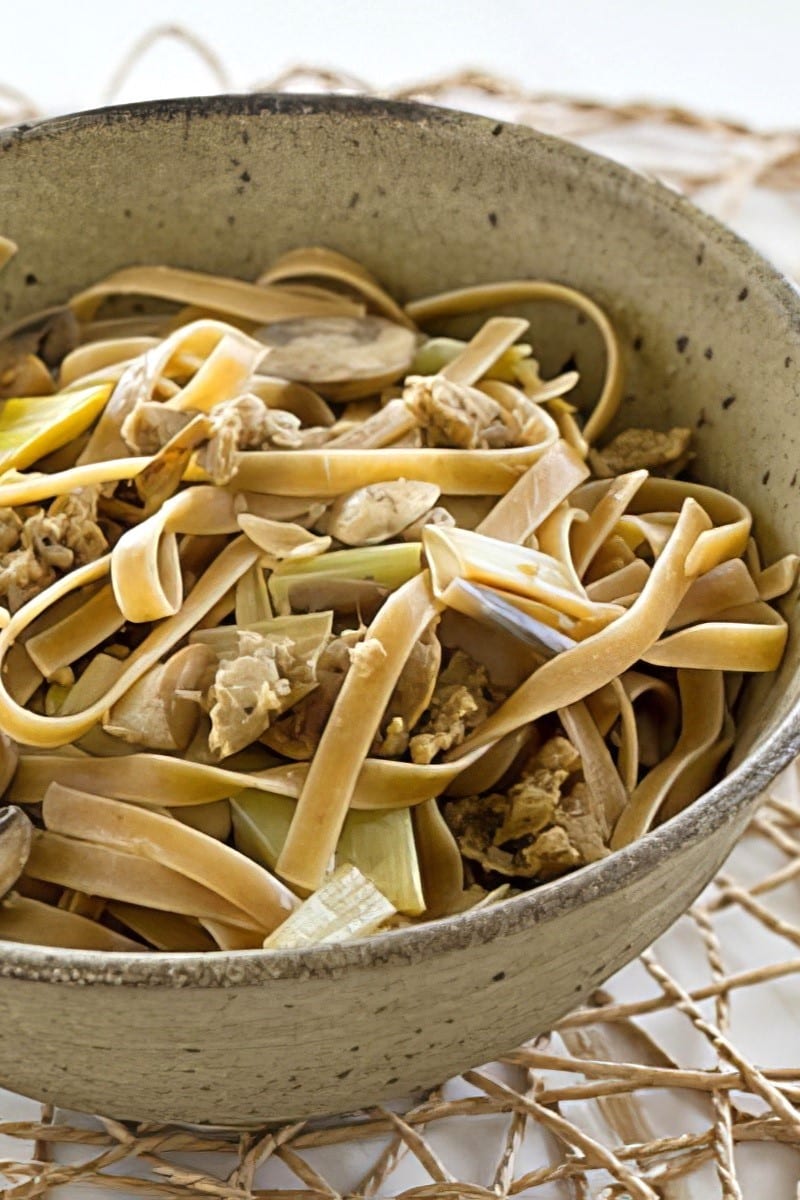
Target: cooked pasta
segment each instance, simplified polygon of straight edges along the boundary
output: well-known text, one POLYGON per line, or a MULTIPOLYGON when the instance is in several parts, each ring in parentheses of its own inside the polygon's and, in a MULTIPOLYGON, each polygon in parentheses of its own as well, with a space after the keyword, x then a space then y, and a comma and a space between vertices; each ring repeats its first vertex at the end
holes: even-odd
POLYGON ((609 437, 623 389, 622 354, 612 323, 590 298, 558 283, 515 281, 472 287, 399 305, 364 268, 332 250, 309 248, 286 253, 255 284, 160 266, 127 267, 50 310, 0 330, 0 773, 7 807, 0 811, 0 938, 105 951, 286 949, 348 938, 485 905, 604 858, 691 804, 714 781, 735 738, 735 708, 744 673, 776 670, 788 629, 774 602, 795 584, 797 557, 762 565, 746 507, 726 493, 678 477, 691 459, 690 431, 628 429, 609 437), (570 305, 595 324, 605 347, 605 376, 594 407, 584 415, 571 402, 577 371, 542 380, 526 322, 506 310, 540 301, 570 305), (431 324, 469 313, 484 317, 469 342, 425 332, 431 324))

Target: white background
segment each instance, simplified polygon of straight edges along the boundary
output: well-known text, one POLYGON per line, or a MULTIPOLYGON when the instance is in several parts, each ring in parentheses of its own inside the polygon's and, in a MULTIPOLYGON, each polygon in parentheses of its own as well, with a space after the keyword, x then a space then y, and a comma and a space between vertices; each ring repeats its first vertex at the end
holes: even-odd
MULTIPOLYGON (((216 47, 236 89, 246 89, 300 62, 343 68, 384 88, 416 81, 468 64, 505 75, 530 88, 612 99, 646 98, 684 104, 712 114, 732 116, 766 127, 800 125, 800 3, 796 0, 465 0, 166 0, 136 0, 134 4, 81 0, 76 4, 0 0, 0 82, 22 89, 47 111, 65 111, 98 103, 126 49, 154 25, 173 22, 189 28, 216 47)), ((121 100, 214 91, 211 74, 190 53, 167 43, 156 49, 120 93, 121 100)))

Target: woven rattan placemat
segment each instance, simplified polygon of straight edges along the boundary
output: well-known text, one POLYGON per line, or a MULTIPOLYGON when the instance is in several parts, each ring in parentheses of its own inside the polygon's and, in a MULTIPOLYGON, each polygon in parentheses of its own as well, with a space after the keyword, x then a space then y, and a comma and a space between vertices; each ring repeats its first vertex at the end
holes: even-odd
MULTIPOLYGON (((264 1197, 323 1200, 339 1197, 429 1198, 535 1196, 543 1200, 695 1200, 793 1200, 800 1197, 800 968, 800 770, 796 767, 777 782, 719 876, 695 906, 651 949, 551 1031, 498 1062, 447 1082, 420 1102, 230 1138, 153 1125, 136 1127, 49 1110, 0 1092, 0 1115, 27 1112, 26 1119, 0 1120, 0 1174, 8 1200, 28 1200, 58 1186, 74 1197, 105 1192, 170 1198, 205 1196, 228 1200, 264 1197)), ((472 71, 393 93, 517 120, 575 140, 665 180, 738 228, 791 274, 800 274, 800 132, 760 133, 677 109, 638 104, 616 107, 560 96, 535 95, 472 71)), ((179 38, 193 47, 209 67, 212 90, 243 86, 230 78, 210 48, 183 31, 166 26, 150 33, 121 65, 102 100, 116 98, 132 65, 160 38, 179 38)), ((368 83, 299 66, 258 89, 376 91, 368 83)), ((41 115, 26 97, 0 87, 0 124, 41 115)))

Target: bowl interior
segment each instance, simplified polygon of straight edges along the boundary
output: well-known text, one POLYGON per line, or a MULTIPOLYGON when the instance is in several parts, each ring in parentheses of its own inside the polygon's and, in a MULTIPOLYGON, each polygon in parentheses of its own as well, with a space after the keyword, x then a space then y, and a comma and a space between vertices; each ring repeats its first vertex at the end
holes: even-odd
MULTIPOLYGON (((324 244, 361 260, 401 300, 468 284, 514 278, 561 280, 585 291, 606 308, 620 334, 626 357, 627 389, 617 425, 692 426, 695 437, 694 477, 730 491, 751 507, 760 544, 768 560, 798 547, 796 516, 800 455, 798 306, 793 291, 750 248, 675 195, 589 153, 526 129, 442 110, 354 98, 258 96, 163 102, 100 111, 0 133, 0 208, 3 233, 19 242, 20 252, 0 276, 0 310, 10 318, 57 302, 116 268, 136 262, 164 263, 251 278, 282 251, 305 244, 324 244)), ((750 755, 743 799, 798 748, 799 645, 796 594, 784 603, 793 632, 779 673, 750 682, 741 710, 737 757, 750 755)), ((529 308, 534 346, 547 375, 574 361, 582 376, 580 398, 590 404, 602 375, 602 350, 589 325, 572 311, 540 303, 529 308)))

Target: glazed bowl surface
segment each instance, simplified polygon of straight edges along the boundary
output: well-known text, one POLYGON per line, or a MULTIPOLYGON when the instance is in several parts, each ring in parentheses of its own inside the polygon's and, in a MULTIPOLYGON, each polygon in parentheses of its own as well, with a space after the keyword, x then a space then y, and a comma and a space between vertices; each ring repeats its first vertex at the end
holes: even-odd
MULTIPOLYGON (((522 276, 562 281, 588 292, 612 317, 624 346, 628 382, 620 422, 695 429, 694 477, 730 491, 749 505, 766 559, 797 548, 800 440, 800 303, 793 289, 747 245, 669 191, 569 144, 493 120, 420 106, 345 97, 260 95, 159 102, 87 113, 0 132, 0 232, 20 243, 19 256, 0 274, 0 310, 5 320, 59 301, 124 264, 157 262, 250 278, 287 248, 324 243, 363 262, 402 300, 468 284, 522 276)), ((543 1031, 647 945, 685 909, 717 869, 748 819, 763 788, 800 748, 800 641, 796 595, 784 604, 792 633, 781 670, 748 684, 733 767, 727 777, 679 817, 600 863, 495 907, 353 943, 298 952, 110 955, 0 944, 0 1085, 60 1105, 125 1118, 241 1126, 345 1111, 421 1090, 543 1031)), ((602 368, 601 349, 574 313, 541 304, 526 310, 545 375, 575 357, 585 401, 596 392, 602 368)))

